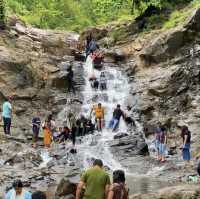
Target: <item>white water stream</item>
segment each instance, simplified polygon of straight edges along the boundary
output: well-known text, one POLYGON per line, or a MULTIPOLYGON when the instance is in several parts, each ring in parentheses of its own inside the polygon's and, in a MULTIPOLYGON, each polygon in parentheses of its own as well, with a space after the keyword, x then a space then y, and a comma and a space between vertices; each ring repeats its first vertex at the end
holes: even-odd
MULTIPOLYGON (((129 86, 126 77, 121 74, 123 73, 115 68, 110 68, 108 67, 104 70, 106 74, 107 80, 107 90, 103 91, 96 91, 92 88, 90 84, 89 79, 93 74, 98 78, 100 75, 101 71, 94 69, 93 66, 92 61, 89 56, 84 66, 85 88, 83 92, 84 102, 82 108, 82 113, 87 117, 89 117, 90 112, 93 105, 98 105, 96 104, 101 103, 105 110, 105 127, 102 132, 94 135, 88 135, 83 138, 83 144, 79 145, 78 148, 78 152, 82 154, 79 156, 83 158, 83 166, 85 169, 91 166, 91 159, 98 158, 103 160, 105 166, 112 170, 118 169, 122 168, 118 161, 116 161, 110 151, 109 152, 108 141, 113 139, 114 134, 108 127, 109 122, 112 118, 113 112, 117 105, 117 103, 121 105, 122 109, 125 109, 125 101, 128 96, 129 92, 129 86)), ((122 119, 119 126, 118 132, 127 132, 127 127, 122 119)))

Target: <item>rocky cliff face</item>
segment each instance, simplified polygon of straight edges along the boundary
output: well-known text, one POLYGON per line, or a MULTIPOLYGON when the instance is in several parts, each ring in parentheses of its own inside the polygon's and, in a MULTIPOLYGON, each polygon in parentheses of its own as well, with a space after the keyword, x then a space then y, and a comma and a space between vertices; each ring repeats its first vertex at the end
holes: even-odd
POLYGON ((79 36, 74 33, 59 32, 47 30, 42 30, 26 27, 20 21, 15 21, 9 29, 0 33, 0 104, 2 104, 6 96, 13 96, 13 105, 14 109, 13 126, 18 128, 13 130, 13 132, 30 129, 28 124, 30 124, 30 119, 35 112, 39 109, 43 114, 43 118, 49 112, 57 114, 66 102, 67 98, 66 71, 70 61, 73 61, 73 67, 75 74, 75 80, 77 83, 76 87, 79 93, 81 89, 81 84, 83 83, 82 72, 82 65, 78 62, 74 62, 74 52, 75 44, 79 36))
POLYGON ((150 33, 147 33, 142 36, 137 34, 127 37, 127 42, 122 45, 115 46, 111 52, 119 52, 127 59, 126 69, 132 85, 131 95, 137 96, 138 101, 131 101, 134 110, 140 114, 140 118, 139 121, 143 123, 146 131, 146 135, 151 134, 155 125, 159 120, 168 126, 172 133, 180 134, 179 126, 186 124, 191 128, 194 145, 192 143, 193 151, 199 150, 199 144, 198 140, 200 135, 198 131, 199 127, 199 118, 200 110, 198 105, 200 100, 199 97, 200 73, 199 69, 200 61, 199 57, 200 53, 200 37, 199 33, 200 27, 200 9, 194 10, 194 12, 183 25, 167 31, 157 30, 150 33))

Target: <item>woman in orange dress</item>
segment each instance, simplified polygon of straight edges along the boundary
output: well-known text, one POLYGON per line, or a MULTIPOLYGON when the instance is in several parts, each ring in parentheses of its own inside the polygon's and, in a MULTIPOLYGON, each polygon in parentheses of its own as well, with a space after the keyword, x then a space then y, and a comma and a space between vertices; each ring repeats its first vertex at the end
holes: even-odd
POLYGON ((50 126, 51 128, 51 123, 47 121, 46 120, 43 128, 44 130, 44 145, 46 148, 50 148, 52 138, 51 140, 52 137, 52 134, 50 128, 51 130, 50 126))

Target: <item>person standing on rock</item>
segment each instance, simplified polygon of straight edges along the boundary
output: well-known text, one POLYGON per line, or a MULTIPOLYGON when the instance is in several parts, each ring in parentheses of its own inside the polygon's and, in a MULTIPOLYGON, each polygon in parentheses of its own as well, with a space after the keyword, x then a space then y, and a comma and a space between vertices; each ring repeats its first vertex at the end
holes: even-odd
POLYGON ((113 113, 113 117, 109 124, 109 128, 113 130, 111 131, 115 131, 118 127, 120 122, 121 117, 125 118, 125 114, 124 113, 121 109, 121 106, 118 104, 113 113))
POLYGON ((52 129, 54 129, 54 122, 52 118, 52 114, 51 116, 50 114, 46 120, 43 125, 44 135, 44 145, 46 148, 50 148, 52 137, 52 129))
POLYGON ((12 116, 12 107, 11 103, 12 101, 12 97, 8 97, 3 104, 2 112, 3 124, 4 132, 6 135, 10 135, 11 122, 12 116))
POLYGON ((135 125, 136 127, 135 122, 131 115, 132 113, 132 108, 129 106, 127 106, 127 111, 125 113, 125 120, 126 124, 132 126, 130 127, 135 127, 135 125))
POLYGON ((162 125, 159 121, 157 125, 157 126, 154 131, 155 141, 155 146, 157 154, 157 160, 160 161, 161 160, 160 153, 159 148, 160 150, 160 138, 162 125))
POLYGON ((33 116, 32 123, 33 139, 32 137, 33 144, 33 148, 36 148, 37 147, 37 143, 40 130, 41 121, 40 117, 40 113, 39 110, 34 118, 33 116))
POLYGON ((67 72, 67 82, 68 92, 71 92, 72 91, 74 95, 75 93, 75 88, 74 83, 75 85, 74 78, 74 73, 72 69, 72 62, 70 62, 70 66, 67 70, 68 74, 67 72))
POLYGON ((31 193, 27 191, 23 188, 23 182, 22 184, 21 180, 15 180, 13 183, 13 189, 12 189, 6 193, 5 198, 6 199, 32 199, 31 193))
POLYGON ((191 133, 188 128, 188 127, 184 125, 181 129, 181 136, 183 141, 182 152, 183 159, 185 162, 185 166, 186 166, 190 165, 190 161, 191 157, 190 153, 191 137, 191 133))
POLYGON ((83 188, 85 187, 85 190, 83 198, 86 199, 106 199, 107 197, 108 192, 110 184, 110 179, 108 174, 104 171, 103 167, 103 163, 101 160, 97 159, 96 159, 93 164, 93 167, 89 169, 82 175, 81 180, 77 187, 76 195, 76 199, 81 199, 81 193, 83 188))
POLYGON ((117 170, 113 172, 113 183, 110 187, 109 189, 108 198, 106 199, 128 199, 129 197, 129 193, 128 193, 129 191, 125 184, 125 175, 124 171, 120 170, 117 170))
POLYGON ((167 148, 166 149, 167 141, 167 129, 163 126, 162 125, 160 134, 160 138, 159 141, 160 139, 159 150, 160 160, 161 162, 165 162, 166 161, 165 157, 167 148))
POLYGON ((74 114, 70 112, 68 115, 68 125, 70 129, 72 142, 73 144, 74 147, 76 143, 76 133, 77 131, 76 118, 74 114))

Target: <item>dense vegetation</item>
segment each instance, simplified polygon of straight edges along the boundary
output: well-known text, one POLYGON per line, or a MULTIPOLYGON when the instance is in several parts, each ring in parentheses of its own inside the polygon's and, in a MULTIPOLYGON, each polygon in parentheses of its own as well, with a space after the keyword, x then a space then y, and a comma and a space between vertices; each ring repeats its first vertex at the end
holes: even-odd
MULTIPOLYGON (((174 4, 175 5, 191 2, 192 0, 4 0, 6 7, 7 15, 15 14, 23 20, 28 23, 40 28, 63 29, 73 30, 77 31, 81 30, 86 27, 93 25, 97 25, 105 23, 110 21, 123 19, 129 19, 134 17, 140 14, 150 5, 154 5, 161 8, 165 6, 173 8, 174 4)), ((193 0, 194 1, 200 1, 200 0, 193 0)))

